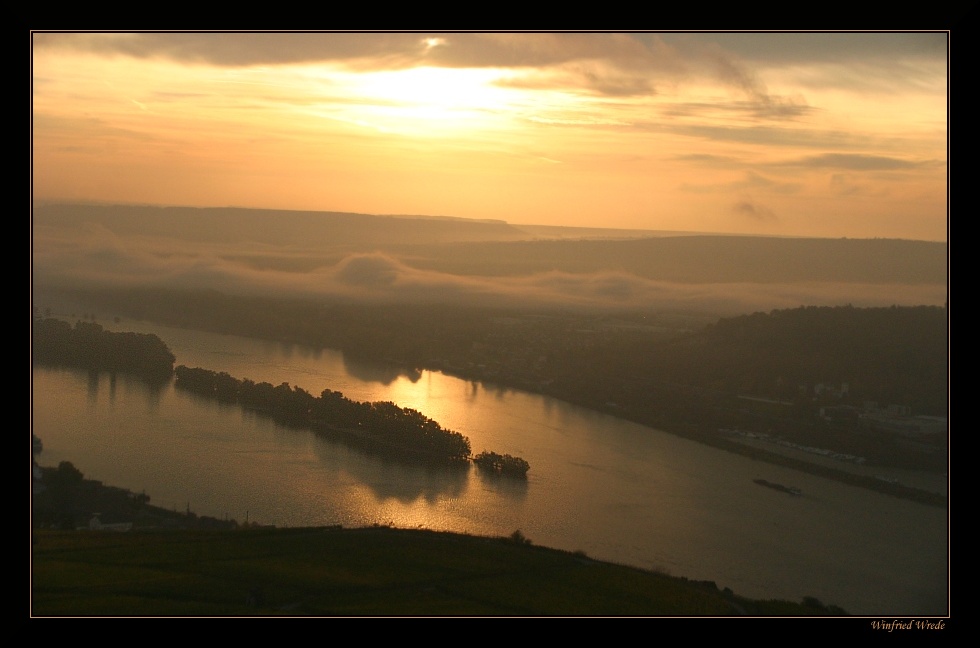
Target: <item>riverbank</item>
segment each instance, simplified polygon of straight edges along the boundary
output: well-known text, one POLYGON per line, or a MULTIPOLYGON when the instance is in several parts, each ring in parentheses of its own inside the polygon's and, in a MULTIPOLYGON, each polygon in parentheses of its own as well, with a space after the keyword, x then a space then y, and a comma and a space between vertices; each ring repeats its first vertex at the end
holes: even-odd
MULTIPOLYGON (((884 466, 854 466, 826 460, 823 456, 800 452, 788 452, 784 449, 760 442, 752 442, 740 437, 734 437, 723 428, 712 428, 686 423, 663 421, 655 425, 644 418, 625 415, 618 407, 595 407, 590 403, 576 400, 548 391, 512 385, 497 376, 492 382, 504 387, 519 389, 564 401, 573 405, 642 425, 722 450, 772 464, 790 468, 838 482, 926 505, 944 508, 948 506, 947 490, 938 485, 939 475, 928 476, 920 471, 902 471, 884 466), (895 477, 882 476, 900 474, 907 483, 895 477), (912 480, 908 479, 908 474, 916 474, 912 480)), ((480 377, 463 372, 441 369, 441 373, 465 380, 478 381, 480 377)))

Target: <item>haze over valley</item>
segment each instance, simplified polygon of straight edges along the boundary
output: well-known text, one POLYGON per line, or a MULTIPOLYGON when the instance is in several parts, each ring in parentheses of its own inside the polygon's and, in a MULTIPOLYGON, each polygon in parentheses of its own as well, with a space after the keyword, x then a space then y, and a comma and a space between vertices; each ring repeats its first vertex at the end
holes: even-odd
POLYGON ((551 238, 509 223, 349 214, 236 209, 117 206, 42 205, 35 208, 33 228, 33 273, 35 285, 145 287, 191 290, 213 289, 236 294, 370 302, 475 304, 541 309, 680 311, 715 316, 808 305, 944 305, 946 298, 946 244, 933 242, 894 240, 809 239, 644 232, 575 231, 575 238, 561 238, 562 228, 551 228, 551 238))

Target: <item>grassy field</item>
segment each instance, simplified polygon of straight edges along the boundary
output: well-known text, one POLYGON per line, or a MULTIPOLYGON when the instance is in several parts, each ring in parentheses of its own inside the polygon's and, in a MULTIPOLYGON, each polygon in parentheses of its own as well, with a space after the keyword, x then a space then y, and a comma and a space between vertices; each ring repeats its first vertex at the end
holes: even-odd
POLYGON ((384 616, 547 616, 833 616, 844 612, 809 598, 802 602, 748 600, 713 585, 628 567, 594 561, 583 555, 534 546, 520 538, 489 538, 428 531, 372 527, 360 529, 327 528, 133 531, 128 533, 42 530, 33 531, 31 616, 324 616, 347 617, 384 616))

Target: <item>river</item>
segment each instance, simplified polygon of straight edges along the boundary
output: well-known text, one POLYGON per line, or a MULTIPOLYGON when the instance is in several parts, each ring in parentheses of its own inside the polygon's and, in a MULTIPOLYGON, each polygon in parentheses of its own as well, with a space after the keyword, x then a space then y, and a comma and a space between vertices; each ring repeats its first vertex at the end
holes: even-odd
POLYGON ((746 597, 800 600, 807 595, 865 616, 944 616, 948 614, 948 511, 895 498, 733 454, 540 395, 464 380, 434 371, 411 372, 350 360, 338 352, 127 321, 100 323, 108 329, 157 333, 168 345, 180 364, 226 372, 235 377, 301 387, 314 395, 330 388, 358 401, 388 400, 416 410, 469 437, 474 452, 489 450, 521 456, 532 465, 526 481, 492 477, 475 470, 421 469, 392 464, 306 431, 285 428, 237 407, 205 401, 168 385, 153 391, 137 379, 46 368, 32 369, 32 430, 43 440, 42 466, 70 460, 88 477, 150 495, 152 504, 217 517, 285 526, 385 524, 500 536, 519 530, 536 544, 584 552, 592 557, 716 583, 746 597), (755 478, 797 487, 804 493, 799 498, 754 483, 755 478))

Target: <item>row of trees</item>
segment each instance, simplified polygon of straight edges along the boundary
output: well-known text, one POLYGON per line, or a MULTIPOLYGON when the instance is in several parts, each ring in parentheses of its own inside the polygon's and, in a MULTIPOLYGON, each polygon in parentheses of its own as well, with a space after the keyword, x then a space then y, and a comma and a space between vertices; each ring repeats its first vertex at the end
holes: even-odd
POLYGON ((97 323, 78 321, 73 328, 68 322, 53 318, 43 318, 33 320, 32 335, 32 361, 37 364, 76 367, 99 371, 135 373, 151 380, 168 380, 172 375, 175 356, 161 339, 155 335, 129 332, 109 332, 97 323))
POLYGON ((297 427, 308 427, 320 432, 335 432, 362 442, 368 442, 377 450, 415 461, 443 463, 468 462, 471 451, 469 439, 460 433, 442 428, 440 424, 414 409, 402 408, 391 402, 359 402, 348 399, 339 392, 325 389, 318 398, 298 387, 291 387, 287 382, 274 386, 266 382, 256 383, 250 380, 239 380, 226 373, 180 365, 175 370, 177 387, 209 398, 231 403, 237 403, 246 408, 266 414, 278 422, 297 427))

